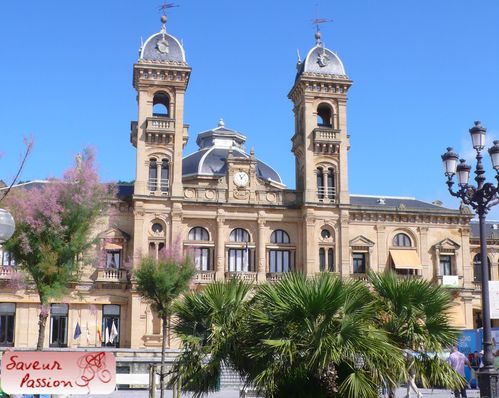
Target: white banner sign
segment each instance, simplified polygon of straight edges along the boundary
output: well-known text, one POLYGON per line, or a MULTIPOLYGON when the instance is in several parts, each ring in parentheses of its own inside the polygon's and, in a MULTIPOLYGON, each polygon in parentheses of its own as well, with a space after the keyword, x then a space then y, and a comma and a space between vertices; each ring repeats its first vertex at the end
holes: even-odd
POLYGON ((491 319, 499 319, 499 281, 489 281, 489 293, 490 313, 491 319))
POLYGON ((457 275, 443 275, 442 278, 442 285, 446 287, 459 287, 459 276, 457 275))

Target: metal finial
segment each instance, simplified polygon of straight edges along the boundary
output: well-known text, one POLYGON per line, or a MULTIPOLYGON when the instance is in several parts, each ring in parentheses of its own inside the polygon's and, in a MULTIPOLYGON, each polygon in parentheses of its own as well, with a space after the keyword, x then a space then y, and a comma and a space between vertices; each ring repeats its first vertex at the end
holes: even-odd
POLYGON ((223 118, 220 118, 218 123, 218 127, 224 127, 224 122, 223 118))
POLYGON ((316 24, 316 31, 315 35, 316 43, 317 45, 321 45, 321 38, 320 25, 324 23, 328 23, 334 21, 331 19, 319 18, 317 17, 311 21, 315 26, 316 24))

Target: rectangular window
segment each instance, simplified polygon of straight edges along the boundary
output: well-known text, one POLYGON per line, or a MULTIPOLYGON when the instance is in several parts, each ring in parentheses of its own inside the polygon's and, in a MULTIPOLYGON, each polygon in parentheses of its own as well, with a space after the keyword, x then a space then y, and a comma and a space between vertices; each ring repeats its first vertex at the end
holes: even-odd
POLYGON ((353 273, 366 273, 366 253, 354 253, 352 254, 353 266, 353 273))
POLYGON ((120 268, 121 264, 121 250, 107 250, 106 253, 106 268, 120 268))
POLYGON ((120 305, 103 305, 102 314, 102 346, 115 347, 119 348, 120 334, 120 305))
POLYGON ((68 304, 51 304, 50 311, 50 330, 49 343, 50 347, 67 347, 68 325, 68 304))
POLYGON ((229 272, 245 272, 252 271, 253 267, 252 266, 252 250, 247 248, 243 249, 228 249, 229 265, 229 272))
POLYGON ((328 251, 328 268, 329 272, 333 272, 335 271, 334 256, 334 250, 331 248, 329 248, 328 251))
POLYGON ((290 251, 286 250, 269 250, 269 272, 273 273, 284 272, 290 272, 292 269, 291 258, 290 251))
POLYGON ((14 346, 14 338, 15 316, 16 308, 14 303, 0 303, 0 346, 14 346))
POLYGON ((0 246, 0 265, 3 266, 15 266, 15 260, 12 254, 8 251, 3 249, 1 245, 0 246))
POLYGON ((325 258, 325 250, 324 248, 320 248, 319 251, 319 266, 320 272, 324 272, 325 270, 326 259, 325 258))
POLYGON ((210 249, 208 248, 195 248, 194 251, 194 262, 195 264, 197 269, 201 271, 207 271, 211 270, 210 253, 210 249))
POLYGON ((452 264, 450 255, 441 255, 440 258, 440 263, 442 275, 453 275, 452 264))

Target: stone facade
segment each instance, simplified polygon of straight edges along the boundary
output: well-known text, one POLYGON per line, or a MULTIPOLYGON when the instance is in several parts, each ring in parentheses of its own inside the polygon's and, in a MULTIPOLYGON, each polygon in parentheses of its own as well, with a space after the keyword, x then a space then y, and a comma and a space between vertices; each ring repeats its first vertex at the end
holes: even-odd
MULTIPOLYGON (((223 122, 198 136, 199 152, 184 157, 183 150, 188 138, 188 126, 184 122, 184 101, 191 71, 180 43, 163 29, 148 39, 141 48, 139 60, 133 67, 133 85, 137 92, 138 118, 131 123, 130 141, 136 149, 136 178, 133 185, 120 184, 118 197, 108 215, 102 217, 93 229, 99 243, 83 270, 80 283, 72 288, 72 293, 55 304, 68 304, 54 307, 47 330, 46 346, 91 347, 100 346, 99 333, 104 341, 114 325, 119 335, 108 346, 137 349, 160 347, 160 321, 133 289, 133 269, 144 255, 157 256, 160 250, 171 248, 191 253, 199 270, 191 286, 196 288, 213 281, 236 277, 256 283, 276 281, 288 271, 297 271, 313 276, 321 272, 333 272, 344 278, 365 279, 369 270, 381 272, 392 268, 402 277, 425 278, 447 286, 455 292, 456 305, 452 314, 455 325, 462 328, 474 328, 481 305, 472 259, 478 250, 469 209, 454 210, 409 198, 358 196, 350 195, 348 187, 348 157, 347 96, 351 83, 340 59, 323 45, 319 34, 306 59, 298 63, 296 80, 288 96, 294 105, 295 128, 291 148, 295 156, 296 189, 286 189, 277 172, 244 150, 245 137, 239 132, 226 128, 223 122), (72 338, 76 323, 80 324, 83 334, 77 339, 72 338)), ((39 307, 35 292, 15 285, 15 269, 3 253, 0 298, 0 316, 4 316, 2 323, 14 321, 12 337, 4 336, 0 344, 21 347, 36 347, 39 307)), ((498 264, 498 251, 491 251, 491 264, 498 264)), ((498 279, 497 266, 492 266, 492 279, 498 279)), ((497 247, 499 240, 493 235, 490 240, 497 247)))

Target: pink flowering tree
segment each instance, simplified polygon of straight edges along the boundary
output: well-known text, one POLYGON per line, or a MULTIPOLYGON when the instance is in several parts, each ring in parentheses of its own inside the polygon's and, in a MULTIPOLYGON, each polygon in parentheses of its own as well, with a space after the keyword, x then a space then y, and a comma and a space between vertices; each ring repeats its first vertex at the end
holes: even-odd
POLYGON ((12 213, 16 221, 16 233, 5 245, 7 249, 12 252, 18 265, 28 276, 27 284, 33 284, 38 294, 41 305, 37 350, 42 350, 48 313, 46 309, 50 299, 59 298, 65 294, 70 283, 77 281, 80 266, 83 262, 83 253, 94 243, 90 235, 92 226, 99 214, 103 211, 112 195, 112 188, 101 183, 94 164, 95 158, 93 150, 87 149, 76 158, 76 164, 65 172, 62 179, 52 179, 40 188, 12 190, 3 203, 12 213))

